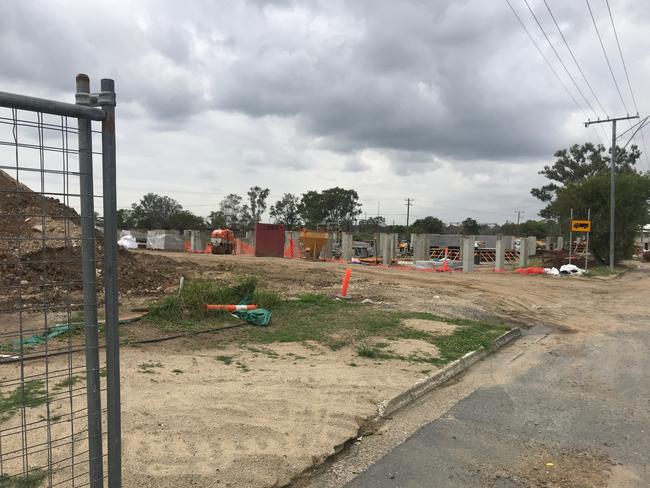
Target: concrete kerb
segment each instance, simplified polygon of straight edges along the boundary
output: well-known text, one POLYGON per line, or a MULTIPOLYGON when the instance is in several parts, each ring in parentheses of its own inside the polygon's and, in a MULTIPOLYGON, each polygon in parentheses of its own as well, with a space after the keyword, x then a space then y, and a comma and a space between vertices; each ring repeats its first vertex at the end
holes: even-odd
POLYGON ((453 377, 466 370, 474 364, 522 335, 520 328, 514 328, 497 338, 493 344, 489 347, 474 351, 468 353, 459 359, 449 364, 429 377, 419 381, 414 385, 390 399, 383 401, 378 407, 377 415, 370 422, 377 422, 383 420, 398 410, 408 405, 427 393, 441 385, 453 377))

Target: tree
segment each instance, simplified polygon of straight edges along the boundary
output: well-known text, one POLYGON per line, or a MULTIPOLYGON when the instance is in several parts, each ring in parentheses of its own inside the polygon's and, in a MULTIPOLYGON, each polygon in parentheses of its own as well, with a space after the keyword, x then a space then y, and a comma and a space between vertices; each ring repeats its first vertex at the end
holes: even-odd
POLYGON ((361 212, 358 201, 359 197, 356 191, 352 189, 348 190, 338 187, 334 187, 321 192, 311 191, 303 194, 299 208, 300 215, 308 226, 313 227, 323 224, 333 225, 339 228, 350 228, 352 223, 361 212))
POLYGON ((411 232, 419 234, 421 233, 426 234, 440 234, 444 232, 445 225, 441 220, 435 217, 431 216, 427 216, 427 217, 420 219, 415 220, 411 225, 411 232))
POLYGON ((117 229, 126 229, 130 228, 135 227, 131 209, 120 209, 116 211, 117 221, 117 229))
MULTIPOLYGON (((593 225, 590 241, 590 249, 598 260, 604 263, 609 262, 609 244, 610 234, 609 230, 610 208, 610 176, 606 171, 576 183, 570 184, 556 190, 556 198, 549 206, 549 212, 555 215, 567 215, 571 208, 584 210, 590 208, 593 225)), ((617 176, 615 235, 615 262, 632 257, 635 238, 639 229, 650 222, 649 206, 650 196, 650 174, 641 174, 629 168, 617 176)))
POLYGON ((168 223, 168 227, 172 229, 180 230, 181 232, 188 229, 204 229, 206 225, 204 219, 186 210, 181 210, 170 216, 168 223))
POLYGON ((301 225, 301 221, 299 211, 300 199, 296 196, 289 193, 285 193, 282 198, 275 203, 270 209, 270 215, 275 223, 283 224, 287 230, 293 230, 301 225))
POLYGON ((139 204, 133 204, 131 210, 131 215, 135 227, 146 229, 166 229, 170 228, 170 217, 175 214, 183 210, 181 205, 175 200, 166 196, 162 196, 152 193, 144 195, 139 204))
POLYGON ((461 225, 462 233, 466 235, 475 235, 479 234, 480 230, 480 226, 476 220, 470 217, 468 217, 463 221, 461 225))
POLYGON ((206 220, 207 226, 211 229, 223 228, 226 227, 226 220, 222 212, 220 211, 211 211, 206 220))
POLYGON ((261 215, 265 212, 267 207, 266 200, 270 192, 268 188, 263 189, 259 186, 255 186, 250 188, 247 194, 249 198, 250 206, 248 207, 244 207, 245 212, 247 213, 249 224, 254 224, 261 221, 261 215))
MULTIPOLYGON (((549 218, 553 217, 550 208, 550 203, 556 195, 557 190, 566 185, 574 184, 585 181, 589 177, 597 175, 609 170, 611 160, 605 147, 599 144, 586 143, 582 145, 575 144, 568 149, 558 150, 554 155, 556 159, 552 166, 546 165, 539 173, 551 181, 539 188, 530 189, 532 195, 544 202, 549 202, 549 205, 540 212, 541 217, 549 218)), ((634 168, 636 162, 641 154, 636 145, 632 145, 629 150, 617 148, 617 172, 630 170, 634 168)))
POLYGON ((239 228, 240 223, 245 216, 242 204, 242 197, 236 194, 229 194, 220 201, 219 212, 223 217, 225 226, 234 230, 235 229, 239 228))
POLYGON ((374 217, 367 217, 369 218, 359 220, 358 225, 358 232, 365 234, 369 234, 379 232, 386 226, 386 222, 384 216, 378 216, 374 217))

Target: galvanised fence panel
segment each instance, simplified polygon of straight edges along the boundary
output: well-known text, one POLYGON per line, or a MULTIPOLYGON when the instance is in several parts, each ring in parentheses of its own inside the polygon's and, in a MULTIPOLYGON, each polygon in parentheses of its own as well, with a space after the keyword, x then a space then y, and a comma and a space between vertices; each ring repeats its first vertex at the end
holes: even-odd
POLYGON ((0 92, 0 486, 121 487, 120 446, 119 358, 117 320, 117 251, 116 246, 114 92, 112 80, 102 80, 102 92, 92 95, 88 76, 78 75, 76 105, 0 92), (101 214, 105 231, 97 228, 101 214))

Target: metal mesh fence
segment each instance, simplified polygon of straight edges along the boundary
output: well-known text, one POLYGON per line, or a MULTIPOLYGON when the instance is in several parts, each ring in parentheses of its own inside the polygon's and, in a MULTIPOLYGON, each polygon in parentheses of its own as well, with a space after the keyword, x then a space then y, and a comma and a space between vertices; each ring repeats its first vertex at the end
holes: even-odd
POLYGON ((101 231, 94 230, 93 200, 101 210, 102 195, 92 189, 101 189, 101 125, 95 126, 85 143, 92 141, 92 159, 82 157, 80 131, 87 130, 90 121, 13 108, 0 108, 0 486, 96 487, 104 485, 106 430, 105 402, 106 370, 99 363, 97 304, 101 281, 94 278, 104 273, 101 257, 104 251, 101 231))

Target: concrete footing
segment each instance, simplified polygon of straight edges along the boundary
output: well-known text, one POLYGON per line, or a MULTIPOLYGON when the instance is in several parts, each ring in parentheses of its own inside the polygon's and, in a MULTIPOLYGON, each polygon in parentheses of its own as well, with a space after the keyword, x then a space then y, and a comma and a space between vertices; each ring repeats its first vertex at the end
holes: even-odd
POLYGON ((558 236, 557 238, 557 242, 556 249, 563 249, 564 247, 564 241, 563 236, 558 236))
POLYGON ((352 233, 346 232, 341 232, 341 257, 344 261, 348 262, 352 260, 353 254, 353 237, 352 233))
POLYGON ((498 235, 496 240, 495 265, 495 270, 500 271, 504 269, 505 261, 505 255, 504 242, 501 235, 498 235))
POLYGON ((380 236, 380 248, 382 260, 384 266, 390 266, 395 256, 395 245, 396 239, 397 234, 391 233, 381 233, 380 236))
POLYGON ((462 255, 463 272, 472 272, 474 269, 474 254, 475 236, 462 236, 461 257, 462 255))
POLYGON ((529 250, 529 242, 527 238, 520 238, 519 261, 519 266, 524 267, 528 266, 529 250))

